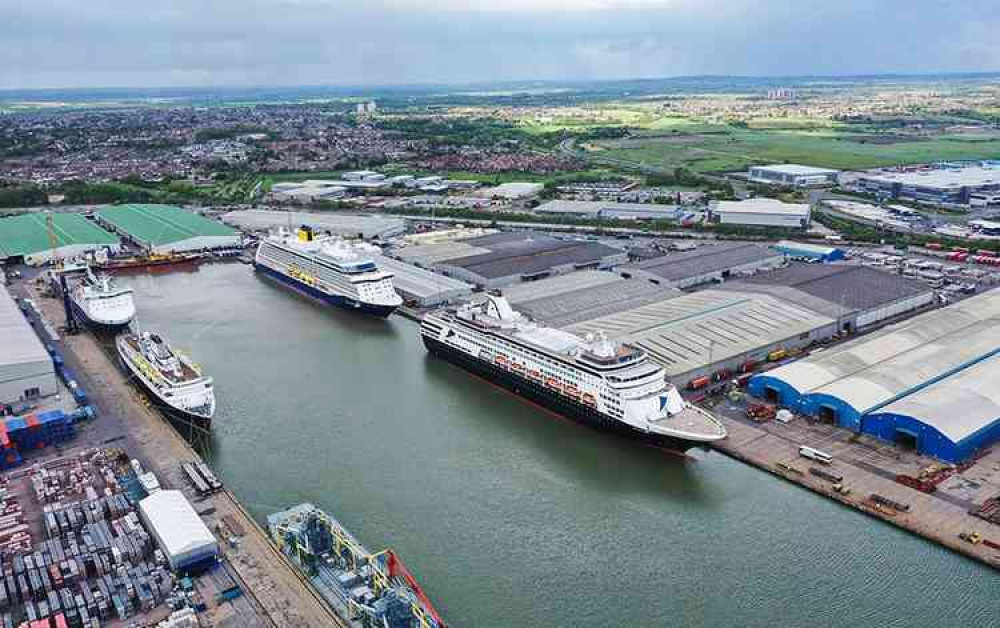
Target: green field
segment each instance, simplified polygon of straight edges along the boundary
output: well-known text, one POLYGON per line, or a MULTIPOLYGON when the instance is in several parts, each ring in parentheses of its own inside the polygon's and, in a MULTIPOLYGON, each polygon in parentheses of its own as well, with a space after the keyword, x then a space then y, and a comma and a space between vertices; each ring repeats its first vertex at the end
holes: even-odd
POLYGON ((869 133, 862 129, 840 127, 821 130, 764 129, 728 127, 724 130, 666 133, 615 140, 603 140, 591 143, 593 157, 605 157, 667 169, 682 167, 698 172, 744 170, 750 165, 783 162, 841 169, 861 169, 902 164, 969 159, 1000 159, 1000 133, 933 137, 897 136, 869 133))

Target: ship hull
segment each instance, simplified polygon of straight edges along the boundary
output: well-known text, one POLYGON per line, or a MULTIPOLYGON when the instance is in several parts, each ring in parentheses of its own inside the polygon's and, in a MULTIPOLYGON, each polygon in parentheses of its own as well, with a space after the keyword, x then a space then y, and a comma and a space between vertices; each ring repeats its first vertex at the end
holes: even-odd
POLYGON ((210 429, 213 417, 199 414, 175 406, 162 397, 160 393, 153 386, 149 385, 145 379, 122 352, 121 348, 117 348, 119 359, 123 367, 142 390, 152 404, 159 410, 170 417, 184 422, 191 423, 203 429, 210 429))
POLYGON ((254 269, 263 276, 270 278, 295 291, 316 301, 348 311, 373 317, 386 318, 394 312, 397 306, 363 303, 345 296, 325 293, 307 284, 255 261, 254 269))
POLYGON ((96 331, 113 335, 126 329, 131 323, 133 319, 132 317, 119 322, 113 322, 97 320, 88 315, 84 309, 78 305, 75 300, 70 299, 70 306, 76 318, 88 327, 96 331))
POLYGON ((705 443, 666 435, 644 432, 606 415, 591 407, 563 396, 528 378, 520 376, 508 370, 475 358, 462 351, 422 333, 423 344, 431 354, 448 361, 488 381, 560 415, 590 427, 672 451, 683 452, 695 447, 704 447, 705 443))

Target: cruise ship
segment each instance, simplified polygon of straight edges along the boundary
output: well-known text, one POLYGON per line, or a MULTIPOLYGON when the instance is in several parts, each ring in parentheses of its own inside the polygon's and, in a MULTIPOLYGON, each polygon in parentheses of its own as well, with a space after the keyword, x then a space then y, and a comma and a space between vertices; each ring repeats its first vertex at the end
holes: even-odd
POLYGON ((673 384, 667 381, 664 370, 650 361, 644 350, 625 344, 612 342, 603 335, 581 338, 565 331, 539 326, 514 311, 504 297, 488 295, 484 304, 470 304, 429 314, 422 320, 421 333, 424 344, 429 351, 519 395, 567 417, 595 427, 636 438, 654 445, 681 452, 722 439, 727 435, 724 426, 708 413, 687 403, 673 384))
POLYGON ((85 323, 93 327, 114 332, 122 329, 129 325, 135 317, 136 309, 131 288, 117 286, 111 277, 101 274, 95 274, 88 265, 79 277, 73 281, 72 286, 69 290, 69 299, 75 314, 85 323))
POLYGON ((200 368, 186 356, 175 350, 158 334, 147 332, 135 332, 131 330, 116 337, 116 348, 124 364, 152 397, 152 401, 170 413, 204 426, 209 425, 216 409, 212 377, 204 376, 200 368))
POLYGON ((283 233, 263 239, 258 246, 253 265, 257 271, 280 281, 301 293, 327 304, 334 305, 350 311, 382 317, 389 315, 404 302, 393 286, 393 275, 379 269, 371 257, 374 247, 358 243, 353 243, 335 236, 316 237, 309 227, 303 226, 293 235, 283 233))

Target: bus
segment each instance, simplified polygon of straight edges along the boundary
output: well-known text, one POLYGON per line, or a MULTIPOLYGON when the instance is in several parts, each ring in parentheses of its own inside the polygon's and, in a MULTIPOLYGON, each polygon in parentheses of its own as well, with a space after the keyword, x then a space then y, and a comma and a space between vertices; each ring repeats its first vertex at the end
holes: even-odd
POLYGON ((800 456, 828 465, 833 462, 833 457, 825 452, 806 446, 800 446, 799 451, 800 456))

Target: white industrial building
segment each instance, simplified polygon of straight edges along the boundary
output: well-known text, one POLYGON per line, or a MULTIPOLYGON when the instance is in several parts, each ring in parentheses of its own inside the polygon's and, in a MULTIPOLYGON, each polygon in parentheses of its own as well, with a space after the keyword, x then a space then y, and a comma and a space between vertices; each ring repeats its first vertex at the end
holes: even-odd
POLYGON ((57 383, 53 363, 42 343, 5 287, 0 284, 0 404, 12 404, 32 399, 57 394, 57 383))
POLYGON ((714 281, 723 281, 731 277, 748 275, 785 264, 785 259, 782 254, 760 245, 749 243, 723 243, 702 246, 695 249, 673 253, 640 262, 634 265, 620 267, 616 270, 625 278, 639 277, 658 285, 682 289, 714 281))
POLYGON ((809 227, 811 220, 811 206, 807 204, 785 203, 776 199, 765 198, 761 197, 739 201, 718 201, 709 209, 709 222, 716 224, 725 224, 751 226, 762 226, 795 229, 805 229, 809 227))
POLYGON ((469 297, 473 293, 474 285, 433 272, 402 261, 375 254, 374 259, 377 266, 382 270, 393 274, 393 283, 396 290, 406 301, 421 307, 431 307, 456 302, 469 297))
POLYGON ((159 547, 165 555, 172 569, 176 571, 197 571, 210 566, 214 563, 219 552, 219 545, 216 539, 189 502, 179 490, 161 490, 139 501, 139 514, 146 528, 156 540, 159 547))
MULTIPOLYGON (((974 193, 981 199, 993 193, 1000 193, 1000 166, 990 164, 982 165, 961 165, 946 164, 940 165, 865 172, 858 175, 855 185, 861 190, 880 196, 934 204, 970 205, 974 193)), ((977 204, 983 203, 977 199, 977 204)))
POLYGON ((320 232, 326 232, 345 237, 360 237, 366 240, 376 239, 385 240, 404 233, 405 224, 402 219, 368 215, 357 215, 323 212, 294 212, 263 210, 240 210, 224 214, 221 219, 224 223, 245 231, 267 232, 281 228, 292 230, 302 225, 307 225, 320 232))
POLYGON ((683 212, 678 205, 670 205, 647 203, 627 203, 607 201, 585 201, 556 199, 545 203, 537 207, 534 211, 541 214, 564 215, 595 218, 648 220, 677 220, 683 212))
POLYGON ((541 193, 544 188, 543 184, 539 183, 525 182, 507 182, 494 187, 484 189, 476 192, 477 196, 494 199, 515 200, 533 197, 541 193))
POLYGON ((831 185, 836 183, 839 174, 838 170, 793 164, 777 164, 762 166, 752 166, 749 170, 747 177, 750 182, 801 187, 831 185))

